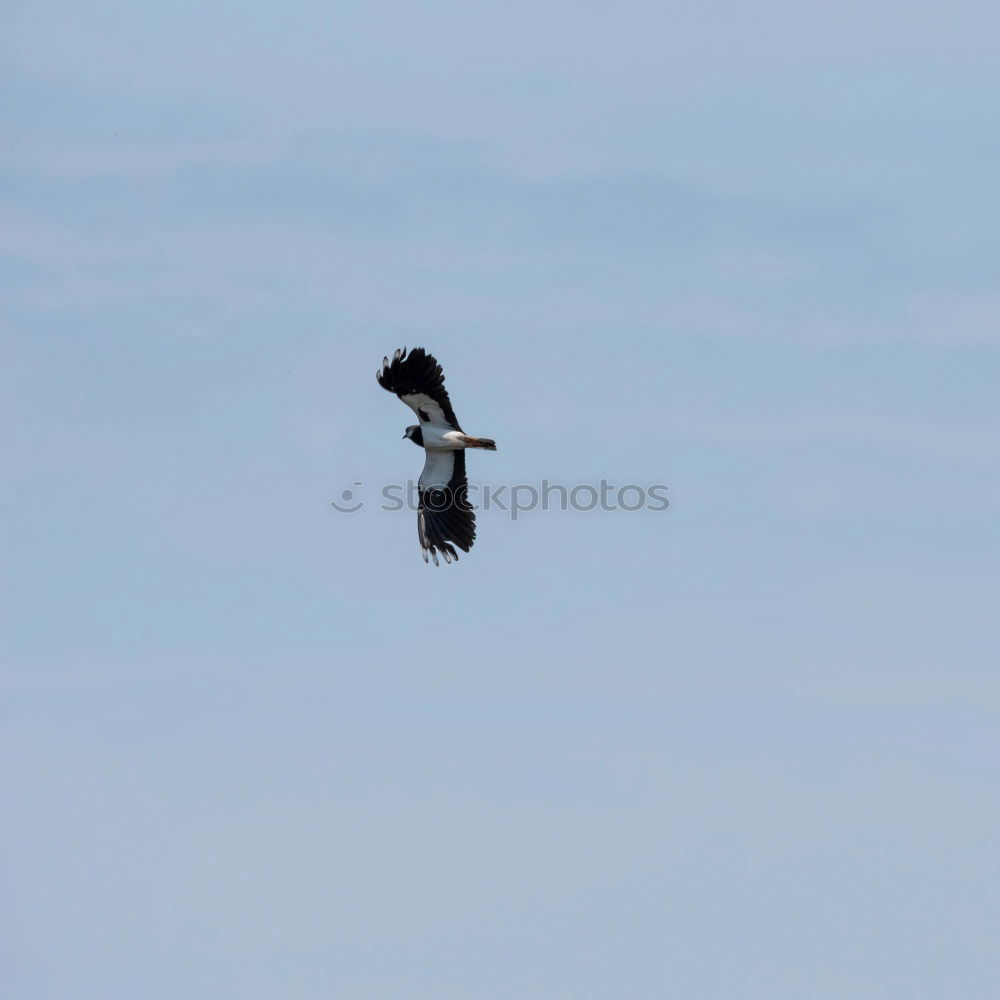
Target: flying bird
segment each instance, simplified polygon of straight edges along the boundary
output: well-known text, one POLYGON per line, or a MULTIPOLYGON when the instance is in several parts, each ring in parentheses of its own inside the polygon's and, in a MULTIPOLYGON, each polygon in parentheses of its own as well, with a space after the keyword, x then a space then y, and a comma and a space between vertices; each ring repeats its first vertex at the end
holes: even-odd
POLYGON ((444 384, 442 368, 435 358, 420 347, 409 352, 404 348, 396 351, 391 360, 386 356, 377 374, 378 383, 385 389, 395 394, 415 412, 419 422, 406 428, 403 436, 425 450, 425 462, 418 484, 418 536, 424 561, 431 559, 439 565, 439 551, 447 564, 459 558, 456 548, 468 553, 476 537, 474 509, 467 499, 468 485, 464 449, 475 448, 496 451, 496 443, 491 439, 466 435, 457 420, 444 384))

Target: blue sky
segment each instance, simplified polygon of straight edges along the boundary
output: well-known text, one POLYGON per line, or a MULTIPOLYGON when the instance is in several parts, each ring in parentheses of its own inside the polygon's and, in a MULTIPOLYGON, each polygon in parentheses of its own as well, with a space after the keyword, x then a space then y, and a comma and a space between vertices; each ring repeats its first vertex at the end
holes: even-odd
POLYGON ((993 4, 567 3, 63 4, 42 1, 4 12, 0 168, 6 578, 0 688, 3 789, 0 992, 12 998, 477 998, 991 998, 997 995, 998 700, 996 606, 1000 314, 998 9, 993 4), (499 441, 499 452, 469 458, 478 482, 669 483, 668 512, 481 512, 477 547, 455 567, 422 564, 412 514, 378 511, 378 488, 417 475, 421 456, 399 436, 412 415, 373 380, 383 353, 422 344, 441 358, 462 425, 499 441), (357 480, 368 505, 350 517, 328 505, 357 480))

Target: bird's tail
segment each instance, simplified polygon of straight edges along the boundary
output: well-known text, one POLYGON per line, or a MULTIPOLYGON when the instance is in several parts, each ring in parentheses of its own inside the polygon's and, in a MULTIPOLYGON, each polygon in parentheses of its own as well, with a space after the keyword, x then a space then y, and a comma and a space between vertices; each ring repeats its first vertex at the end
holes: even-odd
POLYGON ((495 441, 491 439, 474 437, 466 435, 463 439, 467 448, 479 448, 492 451, 497 450, 495 441))

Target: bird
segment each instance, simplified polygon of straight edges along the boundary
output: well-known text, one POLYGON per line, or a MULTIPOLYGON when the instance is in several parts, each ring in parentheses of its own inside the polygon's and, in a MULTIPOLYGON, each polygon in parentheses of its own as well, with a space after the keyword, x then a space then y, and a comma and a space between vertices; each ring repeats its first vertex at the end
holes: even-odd
POLYGON ((425 449, 425 463, 418 482, 417 529, 423 560, 439 566, 439 553, 448 564, 459 559, 457 548, 468 554, 476 538, 474 509, 468 500, 468 485, 464 451, 470 448, 497 451, 494 439, 468 436, 460 426, 445 387, 443 370, 436 358, 421 347, 408 351, 405 347, 396 350, 391 359, 387 355, 376 375, 379 385, 399 398, 416 413, 419 423, 406 427, 403 437, 425 449))

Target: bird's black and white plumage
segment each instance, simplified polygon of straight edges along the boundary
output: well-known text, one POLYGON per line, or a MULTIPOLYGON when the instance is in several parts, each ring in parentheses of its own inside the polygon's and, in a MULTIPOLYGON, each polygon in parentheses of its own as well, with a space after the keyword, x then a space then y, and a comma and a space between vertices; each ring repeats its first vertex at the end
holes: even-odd
POLYGON ((418 535, 425 563, 431 557, 437 566, 439 551, 447 563, 458 559, 456 548, 468 553, 476 538, 474 509, 467 499, 468 486, 464 449, 469 448, 497 450, 494 440, 466 435, 459 424, 444 385, 444 377, 440 364, 421 347, 408 352, 404 348, 396 351, 391 360, 387 356, 377 374, 377 380, 384 389, 394 393, 416 413, 419 423, 406 428, 404 436, 425 449, 425 464, 419 480, 418 535))

